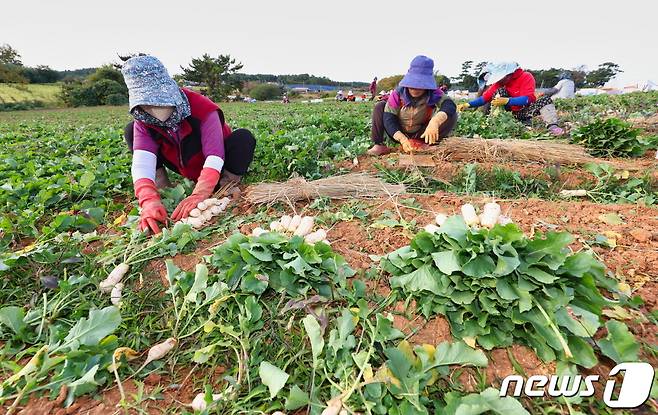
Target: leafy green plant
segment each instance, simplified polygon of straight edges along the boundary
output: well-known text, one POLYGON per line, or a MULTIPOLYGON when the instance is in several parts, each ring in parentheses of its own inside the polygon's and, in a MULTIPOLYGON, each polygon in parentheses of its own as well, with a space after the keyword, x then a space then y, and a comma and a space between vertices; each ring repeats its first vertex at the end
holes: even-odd
POLYGON ((642 177, 631 177, 628 171, 618 171, 612 166, 605 164, 590 164, 585 168, 594 175, 596 182, 587 191, 587 196, 596 203, 641 203, 647 206, 655 204, 658 199, 658 185, 653 178, 650 177, 648 173, 642 177))
POLYGON ((638 137, 641 130, 633 127, 628 123, 616 118, 610 118, 603 120, 598 120, 579 128, 571 134, 574 142, 585 146, 592 155, 600 157, 641 157, 648 148, 647 142, 638 137))
POLYGON ((275 232, 268 232, 257 237, 236 233, 229 237, 226 242, 214 249, 209 259, 211 265, 220 270, 220 280, 226 283, 232 289, 239 287, 246 292, 261 294, 269 287, 279 292, 285 292, 290 296, 305 295, 311 288, 325 297, 333 297, 336 290, 345 286, 345 279, 355 274, 341 256, 333 252, 330 246, 321 242, 311 245, 305 243, 302 237, 295 236, 290 238, 275 232))
POLYGON ((514 224, 497 225, 490 229, 469 228, 460 216, 449 217, 436 233, 420 232, 410 244, 384 257, 381 263, 382 268, 392 275, 391 287, 404 296, 416 299, 419 308, 425 316, 440 314, 446 315, 456 338, 472 339, 486 349, 510 345, 517 341, 532 347, 543 360, 566 359, 590 368, 597 363, 592 347, 587 341, 601 325, 601 309, 609 303, 599 289, 616 290, 616 282, 604 275, 604 265, 585 252, 570 253, 568 246, 574 240, 570 234, 551 232, 528 237, 514 224))
POLYGON ((502 111, 497 114, 487 115, 480 111, 467 111, 460 114, 460 118, 455 131, 455 135, 466 137, 470 137, 490 139, 528 138, 528 134, 523 124, 517 121, 511 113, 506 111, 502 111))

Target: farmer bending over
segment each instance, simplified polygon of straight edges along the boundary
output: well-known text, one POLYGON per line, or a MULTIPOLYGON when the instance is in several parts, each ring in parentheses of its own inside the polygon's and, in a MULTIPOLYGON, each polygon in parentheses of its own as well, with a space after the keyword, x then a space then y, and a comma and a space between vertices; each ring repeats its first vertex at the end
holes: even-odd
POLYGON ((434 64, 432 59, 422 55, 414 58, 407 73, 400 83, 397 89, 392 92, 387 101, 380 102, 375 105, 372 116, 372 126, 371 137, 375 145, 368 150, 368 154, 379 156, 389 154, 392 150, 384 144, 385 133, 401 144, 404 151, 408 152, 425 148, 427 143, 431 145, 437 143, 440 137, 445 137, 452 131, 457 121, 456 104, 437 86, 433 71, 434 64))
POLYGON ((550 96, 535 97, 535 81, 532 74, 520 68, 517 63, 509 62, 496 64, 489 66, 490 75, 486 83, 491 84, 480 97, 467 103, 459 104, 460 111, 470 107, 475 108, 490 102, 492 106, 503 106, 513 114, 517 119, 525 124, 530 124, 533 116, 540 114, 552 135, 559 136, 564 134, 564 130, 558 126, 557 112, 550 96))
POLYGON ((159 224, 167 221, 167 213, 158 193, 158 188, 171 186, 165 167, 197 183, 193 192, 179 204, 172 214, 172 220, 177 221, 188 216, 198 203, 210 197, 217 187, 233 182, 237 183, 246 172, 253 158, 256 141, 252 133, 244 129, 232 131, 225 121, 223 112, 214 102, 198 93, 178 87, 158 58, 150 56, 137 56, 126 61, 121 70, 129 91, 129 109, 134 120, 127 125, 124 133, 125 139, 132 153, 132 175, 135 191, 141 209, 139 229, 160 233, 159 224))

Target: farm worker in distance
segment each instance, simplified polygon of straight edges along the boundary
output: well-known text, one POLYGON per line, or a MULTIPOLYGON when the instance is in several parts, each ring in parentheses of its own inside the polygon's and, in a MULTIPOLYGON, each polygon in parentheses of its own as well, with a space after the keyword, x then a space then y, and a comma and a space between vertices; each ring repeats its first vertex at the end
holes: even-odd
POLYGON ((245 129, 232 130, 226 123, 222 110, 210 99, 190 90, 178 87, 161 62, 153 56, 136 56, 127 60, 122 67, 122 73, 129 91, 129 111, 134 119, 125 128, 124 137, 132 153, 132 178, 141 211, 139 229, 160 233, 159 224, 167 222, 167 213, 158 193, 158 188, 170 186, 165 167, 197 183, 193 192, 178 205, 172 215, 172 220, 176 221, 188 216, 198 203, 210 197, 217 187, 230 183, 237 183, 246 172, 253 159, 256 142, 252 133, 245 129))
POLYGON ((545 92, 544 95, 551 97, 554 101, 556 99, 567 98, 575 98, 575 84, 571 77, 569 72, 564 71, 560 73, 559 77, 559 81, 556 85, 545 92))
POLYGON ((345 99, 344 92, 341 90, 339 90, 336 95, 335 99, 338 101, 345 101, 345 99))
POLYGON ((349 90, 347 96, 347 101, 354 102, 356 98, 353 92, 353 91, 349 90))
POLYGON ((369 89, 371 96, 371 101, 375 99, 377 87, 377 82, 378 78, 376 76, 373 81, 371 83, 369 89))
MULTIPOLYGON (((491 75, 491 64, 487 63, 481 71, 476 80, 477 82, 478 89, 477 93, 477 97, 481 97, 486 89, 487 82, 491 75)), ((489 114, 491 103, 486 103, 479 109, 485 114, 489 114)))
POLYGON ((491 65, 490 70, 491 74, 487 82, 491 84, 480 97, 467 103, 460 104, 458 110, 462 111, 470 107, 474 108, 482 106, 489 102, 494 106, 504 106, 505 110, 510 110, 517 119, 525 124, 531 123, 532 117, 540 114, 551 134, 559 136, 564 134, 564 130, 558 126, 557 111, 549 96, 535 97, 535 81, 532 74, 520 68, 516 62, 505 62, 491 65))
POLYGON ((434 63, 432 59, 421 55, 414 58, 407 73, 390 95, 388 100, 377 103, 373 109, 371 137, 374 143, 373 147, 368 150, 368 154, 378 156, 389 154, 392 150, 384 143, 385 134, 401 144, 403 151, 409 152, 426 148, 427 144, 431 145, 437 143, 440 138, 448 136, 456 124, 458 117, 455 104, 450 97, 437 87, 436 80, 434 76, 434 63))

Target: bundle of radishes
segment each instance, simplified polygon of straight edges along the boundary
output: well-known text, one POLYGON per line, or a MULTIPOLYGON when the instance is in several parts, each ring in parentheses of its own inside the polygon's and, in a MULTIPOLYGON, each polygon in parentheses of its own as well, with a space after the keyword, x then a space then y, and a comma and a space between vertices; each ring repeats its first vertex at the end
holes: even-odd
MULTIPOLYGON (((309 216, 293 215, 295 216, 283 215, 280 220, 271 222, 269 226, 270 231, 290 234, 303 237, 305 241, 310 244, 314 244, 321 241, 328 244, 330 243, 326 240, 327 232, 323 229, 319 229, 313 232, 313 228, 315 224, 315 219, 313 216, 309 216)), ((259 236, 268 231, 257 226, 252 232, 252 236, 259 236)))
POLYGON ((220 215, 226 208, 231 201, 228 197, 221 198, 223 199, 210 198, 203 201, 198 204, 197 207, 190 212, 189 217, 181 219, 178 223, 189 224, 195 229, 200 229, 207 225, 213 217, 220 215))
MULTIPOLYGON (((510 218, 501 214, 501 206, 494 202, 486 203, 482 213, 478 216, 473 205, 469 204, 462 205, 461 210, 462 217, 467 225, 471 227, 480 227, 491 228, 497 224, 505 225, 513 222, 510 218)), ((447 220, 448 216, 442 213, 436 215, 435 220, 436 224, 427 224, 424 228, 427 232, 434 233, 439 230, 439 227, 447 220)))

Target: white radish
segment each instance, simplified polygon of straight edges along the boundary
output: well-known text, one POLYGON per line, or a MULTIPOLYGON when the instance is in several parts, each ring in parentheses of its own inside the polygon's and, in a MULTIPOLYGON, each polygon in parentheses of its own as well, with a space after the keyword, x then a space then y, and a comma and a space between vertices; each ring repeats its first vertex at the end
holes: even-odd
MULTIPOLYGON (((196 395, 196 396, 193 400, 190 406, 191 406, 193 410, 198 411, 202 411, 206 409, 207 408, 207 404, 205 400, 205 393, 200 393, 196 395)), ((222 398, 222 394, 212 394, 212 398, 213 402, 218 400, 222 398)))
POLYGON ((112 288, 111 293, 111 303, 116 306, 118 306, 119 305, 121 301, 122 289, 124 285, 123 283, 118 283, 112 288))
POLYGON ((201 211, 197 208, 195 208, 190 211, 189 216, 194 218, 197 217, 201 216, 201 211))
POLYGON ((483 211, 479 218, 480 220, 480 224, 485 227, 491 228, 498 223, 498 219, 500 215, 501 211, 500 205, 494 202, 485 204, 483 211))
POLYGON ((231 201, 232 200, 227 197, 223 197, 225 198, 220 199, 217 205, 218 206, 220 206, 224 211, 231 201))
POLYGON ((464 204, 461 208, 462 217, 467 225, 470 226, 479 225, 479 219, 475 211, 475 208, 470 204, 464 204))
POLYGON ((120 282, 123 277, 128 271, 130 267, 127 263, 121 263, 112 270, 106 279, 100 282, 99 287, 101 291, 106 292, 110 292, 115 285, 120 282))
POLYGON ((294 231, 294 235, 303 236, 307 235, 308 234, 312 231, 314 224, 314 217, 312 216, 306 216, 302 218, 300 223, 296 230, 294 231))
POLYGON ((198 229, 204 226, 204 222, 203 218, 190 218, 188 222, 193 228, 198 229))
POLYGON ((289 226, 292 219, 293 218, 288 215, 283 215, 280 220, 283 230, 287 230, 289 226))
POLYGON ((267 231, 259 227, 258 227, 252 230, 252 236, 258 237, 265 233, 267 233, 267 231))
POLYGON ((206 211, 203 211, 200 217, 206 222, 210 221, 213 217, 212 211, 208 210, 204 210, 206 211))
POLYGON ((424 230, 428 232, 429 233, 436 233, 438 232, 440 228, 434 224, 429 224, 424 227, 424 230))
POLYGON ((271 231, 273 231, 277 232, 282 230, 282 226, 280 222, 278 221, 274 221, 270 223, 269 227, 271 231))
POLYGON ((324 229, 320 229, 316 231, 306 235, 304 239, 306 240, 304 241, 310 244, 314 244, 323 240, 326 239, 327 235, 326 231, 324 229))
POLYGON ((206 199, 205 202, 207 204, 210 206, 214 206, 218 204, 219 204, 219 199, 215 198, 208 198, 210 199, 206 199))
POLYGON ((438 226, 442 226, 444 224, 448 217, 447 215, 440 213, 436 215, 435 220, 435 221, 438 226))
POLYGON ((287 228, 288 231, 293 232, 297 229, 301 222, 302 218, 300 215, 294 215, 287 228))
POLYGON ((207 202, 206 204, 206 201, 203 201, 198 203, 197 208, 202 211, 206 210, 209 206, 207 202))
POLYGON ((513 223, 512 219, 506 216, 502 215, 498 217, 498 223, 504 226, 505 225, 512 223, 513 223))
POLYGON ((219 215, 222 213, 223 209, 219 206, 213 205, 215 206, 210 207, 209 211, 215 216, 219 215))

